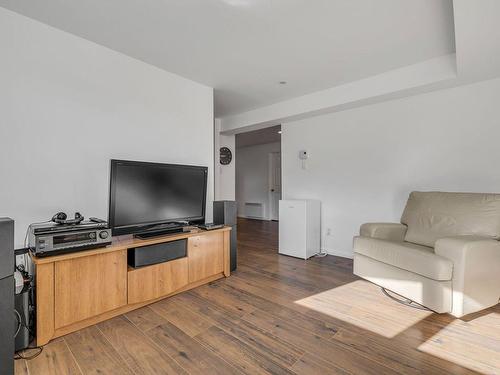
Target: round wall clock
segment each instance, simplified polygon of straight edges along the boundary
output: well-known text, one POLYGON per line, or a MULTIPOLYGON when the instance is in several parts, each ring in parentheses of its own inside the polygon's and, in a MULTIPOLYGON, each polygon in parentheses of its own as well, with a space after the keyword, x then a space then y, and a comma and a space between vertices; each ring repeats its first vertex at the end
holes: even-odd
POLYGON ((220 150, 220 164, 225 165, 229 165, 232 160, 232 154, 231 150, 227 147, 221 147, 220 150))

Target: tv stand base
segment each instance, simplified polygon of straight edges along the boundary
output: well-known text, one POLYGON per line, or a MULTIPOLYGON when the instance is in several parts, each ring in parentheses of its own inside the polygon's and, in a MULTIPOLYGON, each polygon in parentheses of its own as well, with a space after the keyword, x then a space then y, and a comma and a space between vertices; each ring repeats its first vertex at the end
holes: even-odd
POLYGON ((36 345, 46 345, 50 340, 84 328, 155 302, 167 297, 230 275, 230 226, 212 231, 188 232, 144 240, 135 239, 128 237, 114 238, 111 245, 95 249, 41 258, 31 254, 31 258, 36 268, 36 345), (179 240, 187 240, 187 253, 185 257, 156 264, 135 268, 128 266, 128 250, 171 242, 179 240))

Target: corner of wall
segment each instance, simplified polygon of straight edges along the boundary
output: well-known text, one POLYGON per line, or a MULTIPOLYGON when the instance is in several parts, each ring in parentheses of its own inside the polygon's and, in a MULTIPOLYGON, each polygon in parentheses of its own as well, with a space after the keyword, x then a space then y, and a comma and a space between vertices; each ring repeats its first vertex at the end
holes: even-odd
POLYGON ((235 185, 236 181, 235 174, 236 152, 235 147, 235 135, 229 135, 221 134, 221 119, 215 117, 214 124, 214 189, 215 193, 214 198, 216 200, 235 200, 235 185), (232 161, 227 165, 221 165, 219 161, 219 151, 221 147, 228 147, 232 153, 232 161))

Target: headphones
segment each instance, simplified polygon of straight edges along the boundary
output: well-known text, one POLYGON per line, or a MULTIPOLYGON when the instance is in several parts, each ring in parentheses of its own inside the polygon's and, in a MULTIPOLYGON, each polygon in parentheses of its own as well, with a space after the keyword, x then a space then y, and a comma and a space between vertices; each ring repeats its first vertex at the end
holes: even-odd
POLYGON ((58 212, 52 217, 51 221, 52 221, 59 224, 78 224, 85 219, 84 218, 79 212, 75 213, 74 219, 67 219, 67 217, 66 213, 62 212, 58 212))

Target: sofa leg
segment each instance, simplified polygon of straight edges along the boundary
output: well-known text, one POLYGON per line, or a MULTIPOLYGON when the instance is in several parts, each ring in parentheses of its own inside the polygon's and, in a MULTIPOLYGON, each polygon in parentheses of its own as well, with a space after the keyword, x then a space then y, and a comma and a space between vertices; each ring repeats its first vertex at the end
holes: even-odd
MULTIPOLYGON (((421 310, 428 311, 433 311, 426 307, 419 304, 409 299, 405 298, 401 296, 400 295, 401 299, 394 296, 389 293, 385 288, 381 287, 382 292, 388 297, 396 302, 406 306, 421 310)), ((390 292, 393 293, 395 292, 390 292)))

